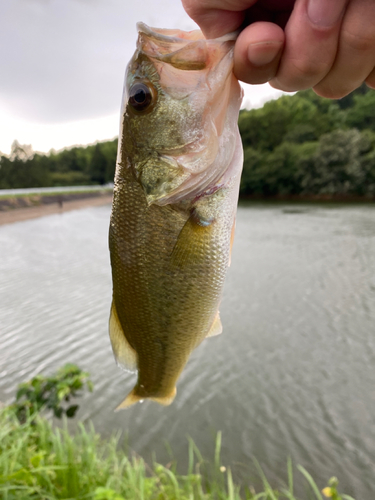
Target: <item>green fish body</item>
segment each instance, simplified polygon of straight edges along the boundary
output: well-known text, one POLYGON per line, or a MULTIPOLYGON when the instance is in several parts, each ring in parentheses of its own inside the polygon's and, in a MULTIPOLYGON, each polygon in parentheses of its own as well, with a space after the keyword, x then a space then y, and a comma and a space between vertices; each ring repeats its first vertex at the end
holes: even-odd
POLYGON ((113 350, 119 366, 138 371, 138 381, 119 408, 124 408, 147 397, 167 406, 175 397, 177 380, 191 353, 205 337, 218 334, 222 330, 219 314, 219 306, 226 272, 229 264, 242 163, 242 147, 237 124, 242 91, 232 72, 234 35, 206 41, 200 31, 154 30, 139 22, 137 49, 126 72, 109 239, 113 284, 113 298, 110 319, 110 336, 113 350))

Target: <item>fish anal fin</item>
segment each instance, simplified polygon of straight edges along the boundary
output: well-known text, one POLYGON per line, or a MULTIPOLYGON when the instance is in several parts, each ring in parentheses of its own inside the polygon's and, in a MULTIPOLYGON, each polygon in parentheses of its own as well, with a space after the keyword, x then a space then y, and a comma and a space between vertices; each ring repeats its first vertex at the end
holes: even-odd
POLYGON ((194 211, 188 219, 180 232, 171 255, 171 264, 181 268, 198 263, 205 258, 205 244, 210 237, 214 220, 208 220, 200 219, 194 211))
POLYGON ((137 355, 135 350, 130 345, 125 336, 123 329, 119 320, 115 304, 113 299, 112 303, 109 324, 109 333, 113 351, 117 362, 120 367, 128 371, 133 372, 137 371, 137 355))
POLYGON ((206 336, 207 337, 212 337, 221 334, 223 329, 220 317, 219 310, 216 315, 212 325, 206 336))
MULTIPOLYGON (((137 394, 137 385, 127 396, 123 402, 114 410, 119 412, 119 410, 128 408, 138 402, 141 402, 148 397, 137 394)), ((173 401, 175 397, 177 392, 176 387, 174 387, 172 391, 168 394, 164 396, 152 397, 147 398, 162 405, 166 406, 170 405, 173 401)))

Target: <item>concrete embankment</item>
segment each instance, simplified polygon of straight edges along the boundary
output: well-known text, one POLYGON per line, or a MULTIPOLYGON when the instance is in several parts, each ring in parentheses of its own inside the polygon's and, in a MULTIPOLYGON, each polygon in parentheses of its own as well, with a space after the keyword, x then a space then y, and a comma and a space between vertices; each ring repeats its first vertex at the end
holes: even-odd
POLYGON ((103 191, 83 192, 70 193, 36 194, 21 196, 8 196, 0 199, 0 225, 31 219, 57 213, 62 213, 70 210, 74 210, 93 206, 97 206, 111 203, 112 199, 112 191, 108 190, 103 191))

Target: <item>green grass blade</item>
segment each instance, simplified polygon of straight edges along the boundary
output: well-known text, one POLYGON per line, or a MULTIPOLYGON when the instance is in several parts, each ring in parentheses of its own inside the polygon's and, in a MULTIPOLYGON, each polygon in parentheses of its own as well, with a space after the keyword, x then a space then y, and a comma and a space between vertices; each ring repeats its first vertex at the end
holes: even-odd
POLYGON ((265 491, 270 500, 278 500, 265 475, 259 463, 256 459, 252 459, 262 480, 265 491))
POLYGON ((303 474, 310 485, 317 499, 318 500, 323 500, 322 496, 318 488, 311 475, 300 465, 297 466, 297 467, 299 471, 303 474))
POLYGON ((222 441, 222 433, 220 432, 218 432, 216 437, 215 450, 214 461, 216 470, 217 469, 219 469, 221 464, 220 463, 220 457, 222 441))
POLYGON ((293 477, 293 466, 292 461, 290 457, 288 457, 287 465, 288 477, 288 485, 289 491, 292 497, 293 497, 293 490, 294 486, 293 477))

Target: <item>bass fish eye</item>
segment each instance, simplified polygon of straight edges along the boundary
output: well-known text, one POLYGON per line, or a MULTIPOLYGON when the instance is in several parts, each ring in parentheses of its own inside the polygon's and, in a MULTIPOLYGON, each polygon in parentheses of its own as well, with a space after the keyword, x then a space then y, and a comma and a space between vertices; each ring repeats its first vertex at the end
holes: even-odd
POLYGON ((149 109, 154 102, 155 91, 151 86, 141 82, 137 82, 130 87, 129 94, 129 104, 135 111, 139 112, 144 111, 149 109))

